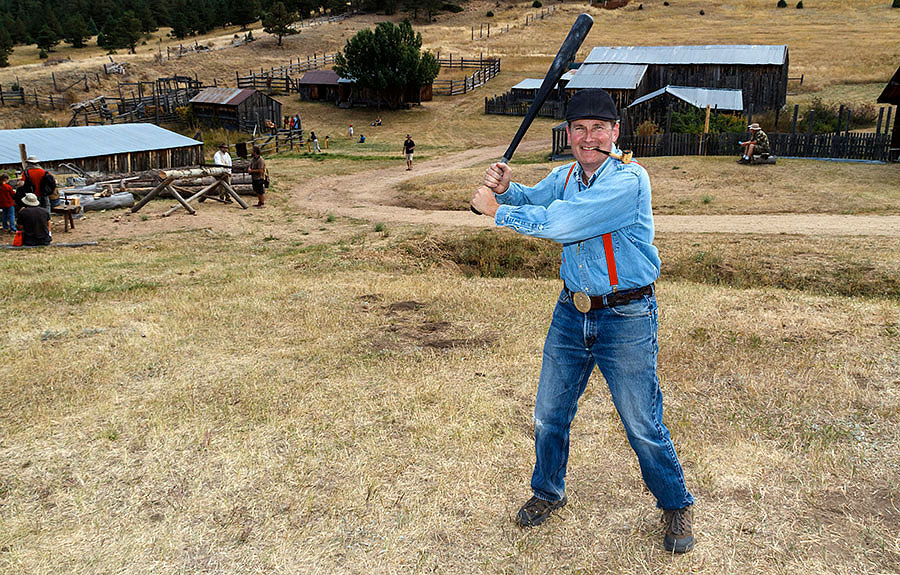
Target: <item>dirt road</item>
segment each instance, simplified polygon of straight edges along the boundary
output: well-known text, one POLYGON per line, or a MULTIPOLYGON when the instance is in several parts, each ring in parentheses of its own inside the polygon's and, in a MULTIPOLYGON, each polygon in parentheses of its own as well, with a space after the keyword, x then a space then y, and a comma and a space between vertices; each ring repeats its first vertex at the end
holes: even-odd
MULTIPOLYGON (((479 165, 485 165, 504 154, 504 145, 454 153, 429 161, 416 163, 414 171, 409 172, 397 167, 367 172, 364 178, 357 174, 346 176, 316 178, 293 196, 291 202, 297 209, 314 210, 373 221, 402 223, 418 223, 442 226, 490 227, 494 224, 489 218, 466 211, 427 211, 390 205, 398 185, 407 179, 479 165)), ((655 220, 657 231, 661 233, 734 233, 775 234, 900 236, 900 216, 835 215, 827 214, 770 214, 766 215, 656 215, 655 220)), ((547 142, 533 141, 520 145, 519 153, 539 152, 547 149, 547 142)))

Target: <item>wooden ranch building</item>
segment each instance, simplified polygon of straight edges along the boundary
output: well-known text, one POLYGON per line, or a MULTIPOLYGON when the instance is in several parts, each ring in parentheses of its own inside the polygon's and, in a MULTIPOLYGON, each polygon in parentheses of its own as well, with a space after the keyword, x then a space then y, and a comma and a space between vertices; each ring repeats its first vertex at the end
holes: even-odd
POLYGON ((252 133, 255 128, 260 131, 266 131, 268 127, 280 125, 282 117, 282 107, 281 103, 262 92, 252 89, 244 89, 215 87, 205 89, 190 100, 194 115, 201 121, 229 128, 252 133))
POLYGON ((645 120, 650 120, 664 128, 664 123, 669 110, 680 111, 688 107, 704 110, 708 107, 715 113, 723 112, 740 115, 743 109, 742 94, 740 90, 732 89, 697 88, 693 87, 668 86, 634 100, 624 112, 632 131, 645 120))
POLYGON ((787 45, 698 45, 694 46, 656 46, 594 47, 569 85, 570 90, 580 77, 591 69, 589 65, 617 64, 621 65, 646 66, 643 78, 633 93, 636 98, 670 85, 711 88, 724 88, 741 90, 743 94, 744 113, 754 113, 781 108, 786 103, 789 58, 787 45))
POLYGON ((339 101, 339 82, 340 78, 337 73, 332 70, 311 70, 306 72, 302 78, 297 82, 299 89, 301 100, 323 100, 336 103, 339 101))
POLYGON ((72 165, 85 172, 122 173, 203 164, 203 143, 152 124, 127 124, 0 130, 0 169, 21 169, 19 144, 25 144, 27 153, 38 157, 43 167, 53 170, 63 163, 72 165))
POLYGON ((892 161, 900 161, 900 67, 899 67, 878 98, 876 102, 896 105, 894 121, 890 146, 889 156, 892 161))

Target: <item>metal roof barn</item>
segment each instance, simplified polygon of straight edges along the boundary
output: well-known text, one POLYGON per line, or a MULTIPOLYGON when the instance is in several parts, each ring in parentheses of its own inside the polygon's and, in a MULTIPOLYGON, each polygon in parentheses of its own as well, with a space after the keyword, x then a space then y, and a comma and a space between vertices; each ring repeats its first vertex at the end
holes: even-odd
POLYGON ((585 60, 585 64, 598 63, 651 64, 727 64, 750 65, 783 65, 787 58, 787 45, 707 45, 683 46, 634 46, 612 47, 595 47, 585 60))
POLYGON ((202 91, 196 96, 189 101, 192 103, 205 103, 229 105, 237 105, 249 98, 255 93, 255 90, 249 89, 227 88, 217 88, 207 88, 202 91))
POLYGON ((214 87, 205 89, 191 100, 191 107, 195 116, 206 123, 251 132, 255 129, 264 131, 281 123, 282 104, 258 90, 214 87))
POLYGON ((730 111, 741 111, 743 108, 741 91, 733 89, 718 89, 672 86, 668 86, 637 99, 629 107, 633 107, 667 93, 695 107, 704 109, 708 106, 714 109, 730 111))
POLYGON ((70 163, 86 171, 113 172, 125 172, 199 164, 203 161, 203 143, 152 124, 118 124, 110 125, 0 130, 0 167, 9 169, 21 167, 19 144, 25 144, 28 155, 37 156, 44 167, 54 167, 62 163, 70 163))
POLYGON ((608 90, 634 90, 639 86, 647 70, 647 65, 619 64, 586 64, 581 66, 567 85, 567 89, 600 88, 608 90))

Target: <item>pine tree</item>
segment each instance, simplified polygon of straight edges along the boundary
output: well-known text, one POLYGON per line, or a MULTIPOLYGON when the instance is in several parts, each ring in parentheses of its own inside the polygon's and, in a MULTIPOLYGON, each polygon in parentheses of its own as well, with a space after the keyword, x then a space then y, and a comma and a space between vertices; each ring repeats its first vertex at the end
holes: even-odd
POLYGON ((9 55, 13 52, 13 41, 8 31, 4 27, 0 29, 0 67, 6 67, 9 65, 8 60, 9 55))
POLYGON ((37 34, 36 43, 39 50, 45 53, 51 51, 53 47, 59 43, 59 40, 55 33, 51 30, 49 26, 45 24, 37 34))
POLYGON ((277 37, 277 45, 282 47, 282 40, 284 36, 298 33, 292 26, 296 19, 296 15, 288 11, 283 3, 279 1, 274 3, 269 11, 265 16, 262 21, 264 31, 277 37))
POLYGON ((64 28, 64 39, 68 42, 75 48, 82 48, 86 46, 85 41, 91 35, 88 26, 83 17, 80 13, 76 13, 68 19, 64 28))

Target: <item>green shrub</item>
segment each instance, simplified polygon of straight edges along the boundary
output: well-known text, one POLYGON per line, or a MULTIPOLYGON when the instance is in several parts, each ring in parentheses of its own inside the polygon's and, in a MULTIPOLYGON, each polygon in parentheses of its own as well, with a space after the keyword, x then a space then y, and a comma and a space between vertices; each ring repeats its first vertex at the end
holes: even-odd
POLYGON ((892 7, 895 8, 900 8, 900 0, 893 0, 892 7))
POLYGON ((656 135, 660 132, 659 127, 656 123, 648 119, 643 122, 637 126, 636 130, 636 134, 642 136, 656 135))
POLYGON ((456 4, 448 3, 444 3, 441 8, 444 12, 445 11, 453 13, 458 13, 463 11, 464 9, 460 6, 456 4))
POLYGON ((494 15, 493 11, 488 10, 486 14, 487 17, 493 17, 494 15))
POLYGON ((803 9, 803 4, 802 0, 799 0, 796 6, 797 9, 803 9))
POLYGON ((786 8, 787 6, 787 4, 785 0, 779 0, 777 4, 777 7, 780 8, 786 8))
POLYGON ((45 119, 38 113, 33 113, 35 114, 25 116, 21 118, 20 128, 38 128, 57 127, 58 123, 52 119, 45 119))
POLYGON ((542 2, 539 0, 534 0, 532 4, 532 7, 535 8, 541 8, 542 6, 542 2))
MULTIPOLYGON (((673 111, 671 118, 670 131, 674 133, 702 134, 705 125, 706 111, 695 108, 686 108, 679 111, 673 111)), ((719 113, 710 115, 709 133, 743 133, 746 129, 746 124, 743 118, 737 115, 719 113)))

